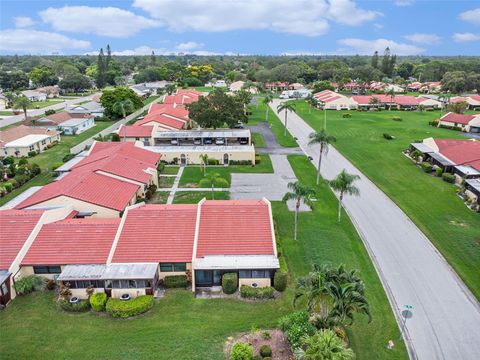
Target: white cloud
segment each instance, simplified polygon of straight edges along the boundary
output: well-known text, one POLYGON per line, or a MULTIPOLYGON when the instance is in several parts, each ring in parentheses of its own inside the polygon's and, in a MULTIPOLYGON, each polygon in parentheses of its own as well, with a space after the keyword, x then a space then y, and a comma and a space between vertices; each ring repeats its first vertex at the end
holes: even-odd
POLYGON ((455 42, 469 42, 480 41, 480 35, 475 34, 467 32, 465 33, 455 33, 452 37, 455 42))
POLYGON ((18 28, 26 28, 31 26, 34 25, 35 22, 29 17, 24 16, 20 16, 18 17, 14 17, 15 27, 18 28))
POLYGON ((296 0, 255 0, 233 1, 203 0, 194 1, 186 0, 135 0, 133 5, 147 12, 154 18, 162 22, 170 31, 181 32, 192 31, 215 32, 238 30, 271 30, 277 32, 311 36, 318 36, 326 33, 329 28, 329 21, 334 21, 347 25, 355 26, 371 20, 381 14, 377 12, 358 8, 352 0, 296 0))
POLYGON ((404 7, 408 6, 412 6, 415 2, 415 0, 395 0, 394 3, 397 6, 404 7))
POLYGON ((386 47, 389 47, 392 53, 398 55, 416 55, 421 53, 426 50, 413 45, 401 43, 398 43, 392 40, 385 39, 367 40, 355 38, 348 38, 337 41, 341 44, 350 47, 347 49, 341 49, 350 54, 370 55, 377 51, 382 54, 386 47))
POLYGON ((203 43, 199 43, 191 41, 188 42, 180 43, 176 45, 176 49, 180 51, 187 51, 191 50, 198 49, 202 48, 204 45, 203 43))
POLYGON ((475 9, 463 12, 460 15, 460 19, 478 25, 480 25, 480 8, 476 8, 478 9, 475 9))
POLYGON ((373 25, 376 30, 380 30, 384 28, 385 27, 381 24, 379 23, 374 23, 373 25))
POLYGON ((416 33, 403 36, 406 39, 411 41, 415 43, 424 44, 439 44, 441 41, 441 37, 435 34, 416 33))
MULTIPOLYGON (((178 49, 178 44, 175 49, 161 48, 153 48, 147 45, 143 45, 132 49, 128 49, 116 51, 112 51, 112 55, 121 56, 145 55, 149 55, 153 52, 157 55, 176 55, 180 53, 187 54, 203 56, 216 55, 237 55, 236 53, 230 52, 226 52, 222 53, 209 51, 205 50, 182 50, 178 49)), ((98 55, 98 51, 93 51, 84 53, 86 55, 98 55)))
POLYGON ((10 53, 15 52, 31 54, 34 53, 49 54, 55 52, 60 52, 65 49, 84 49, 91 46, 90 42, 71 38, 58 33, 21 29, 7 29, 0 31, 0 51, 8 52, 10 53))
POLYGON ((45 23, 51 24, 54 29, 59 31, 94 34, 111 37, 128 37, 134 35, 144 29, 156 27, 161 25, 159 21, 137 15, 132 12, 118 8, 112 7, 67 6, 61 8, 49 8, 40 12, 39 15, 45 23))

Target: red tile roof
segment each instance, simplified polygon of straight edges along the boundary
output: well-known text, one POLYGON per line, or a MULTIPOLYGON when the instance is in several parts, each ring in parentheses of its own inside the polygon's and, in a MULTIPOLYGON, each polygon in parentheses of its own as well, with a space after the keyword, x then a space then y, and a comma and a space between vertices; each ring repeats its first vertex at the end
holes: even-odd
POLYGON ((137 121, 134 125, 134 127, 143 127, 144 124, 149 124, 152 122, 158 123, 160 125, 164 125, 167 127, 175 129, 181 129, 185 127, 186 122, 181 120, 176 119, 166 116, 163 114, 157 114, 153 113, 145 116, 144 119, 137 121))
POLYGON ((112 262, 191 262, 195 232, 197 205, 144 205, 127 211, 123 228, 113 256, 112 262))
POLYGON ((271 228, 272 227, 268 203, 261 200, 213 201, 206 201, 201 205, 200 216, 200 222, 196 257, 203 257, 209 255, 259 255, 274 254, 271 228))
POLYGON ((87 119, 91 117, 89 114, 71 113, 65 112, 67 111, 64 111, 56 113, 46 116, 45 116, 40 119, 46 119, 49 121, 45 121, 40 124, 47 124, 58 125, 69 120, 77 118, 82 119, 87 119))
POLYGON ((34 228, 38 223, 44 211, 34 210, 0 210, 0 269, 4 270, 8 270, 12 263, 14 261, 25 242, 30 235, 34 228))
POLYGON ((440 121, 453 123, 457 123, 466 125, 478 115, 470 115, 458 114, 451 112, 449 112, 441 117, 439 120, 440 121))
POLYGON ((24 258, 21 265, 56 265, 79 264, 104 264, 107 260, 108 256, 120 222, 120 218, 97 219, 99 218, 91 218, 87 219, 67 219, 44 225, 38 234, 24 258))
POLYGON ((452 161, 457 165, 468 165, 480 171, 480 141, 466 140, 437 139, 436 139, 434 140, 439 149, 439 153, 446 157, 452 161))
POLYGON ((122 126, 119 131, 119 135, 121 138, 124 137, 133 137, 137 138, 143 137, 141 138, 151 137, 154 127, 152 126, 122 126))

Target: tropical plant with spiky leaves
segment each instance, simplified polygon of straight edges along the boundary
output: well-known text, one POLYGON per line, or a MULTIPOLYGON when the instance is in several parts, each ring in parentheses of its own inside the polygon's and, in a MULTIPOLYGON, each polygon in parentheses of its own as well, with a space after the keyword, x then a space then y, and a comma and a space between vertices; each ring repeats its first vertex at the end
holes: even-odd
POLYGON ((288 188, 292 191, 285 194, 282 201, 286 202, 290 200, 295 200, 294 233, 294 240, 297 240, 298 216, 299 209, 302 202, 308 206, 313 207, 313 199, 315 196, 315 189, 304 185, 297 181, 298 182, 292 182, 288 184, 288 188))

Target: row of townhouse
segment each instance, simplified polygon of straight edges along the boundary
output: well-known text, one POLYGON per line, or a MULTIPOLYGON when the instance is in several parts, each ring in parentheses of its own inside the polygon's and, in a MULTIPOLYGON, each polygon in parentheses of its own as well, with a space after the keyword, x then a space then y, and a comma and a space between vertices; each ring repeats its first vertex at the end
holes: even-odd
POLYGON ((196 90, 180 89, 173 95, 165 96, 163 104, 152 104, 146 116, 132 125, 124 125, 119 128, 120 141, 140 143, 147 149, 162 154, 162 160, 169 163, 176 162, 183 166, 202 163, 201 156, 207 154, 210 159, 217 160, 219 164, 227 165, 231 162, 246 161, 255 164, 255 150, 252 143, 250 130, 240 129, 220 129, 216 130, 206 129, 193 129, 194 125, 189 118, 189 113, 185 105, 196 101, 205 94, 196 90))
POLYGON ((86 288, 92 287, 98 292, 104 292, 110 297, 118 298, 127 293, 132 297, 155 294, 165 276, 185 274, 191 277, 191 288, 194 293, 199 288, 220 286, 223 273, 237 273, 239 286, 248 285, 254 287, 270 286, 275 272, 279 267, 271 207, 268 199, 256 200, 201 201, 197 204, 173 205, 151 205, 139 204, 127 207, 121 218, 78 218, 71 204, 61 207, 30 210, 0 210, 0 248, 0 304, 5 305, 15 296, 14 283, 23 277, 34 274, 69 284, 73 296, 87 298, 86 288))
POLYGON ((4 130, 0 130, 0 157, 7 156, 19 157, 28 156, 29 153, 34 152, 39 153, 45 151, 49 145, 61 140, 61 132, 56 130, 51 130, 43 128, 32 128, 25 125, 20 125, 4 130))
POLYGON ((438 127, 443 126, 451 128, 455 128, 465 132, 480 133, 480 114, 457 114, 452 112, 448 112, 437 120, 438 122, 438 127))

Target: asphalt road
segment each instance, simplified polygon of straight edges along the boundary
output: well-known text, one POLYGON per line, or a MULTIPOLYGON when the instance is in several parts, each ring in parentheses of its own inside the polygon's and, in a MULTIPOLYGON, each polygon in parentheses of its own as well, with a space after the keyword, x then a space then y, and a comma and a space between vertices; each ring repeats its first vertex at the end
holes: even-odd
MULTIPOLYGON (((65 109, 69 105, 76 104, 81 102, 90 101, 95 95, 99 95, 101 93, 95 93, 88 96, 67 100, 63 102, 55 104, 39 109, 32 109, 27 111, 28 116, 34 116, 43 114, 47 110, 53 109, 54 110, 65 109)), ((18 123, 24 120, 24 115, 22 110, 21 113, 22 114, 10 116, 0 116, 0 128, 16 123, 18 123)))
MULTIPOLYGON (((361 175, 361 179, 355 183, 360 190, 360 197, 347 197, 344 201, 346 210, 360 235, 377 269, 401 328, 403 324, 400 314, 406 305, 413 305, 413 317, 407 320, 404 335, 407 341, 411 358, 425 359, 472 360, 480 359, 480 305, 463 283, 428 239, 396 204, 334 148, 330 147, 328 154, 322 161, 321 175, 327 179, 332 179, 344 168, 350 173, 361 175)), ((295 113, 289 113, 288 129, 298 140, 300 146, 306 154, 312 156, 315 166, 318 161, 318 146, 310 147, 308 143, 308 135, 314 130, 295 113)), ((275 112, 279 100, 276 100, 270 105, 275 112)))

